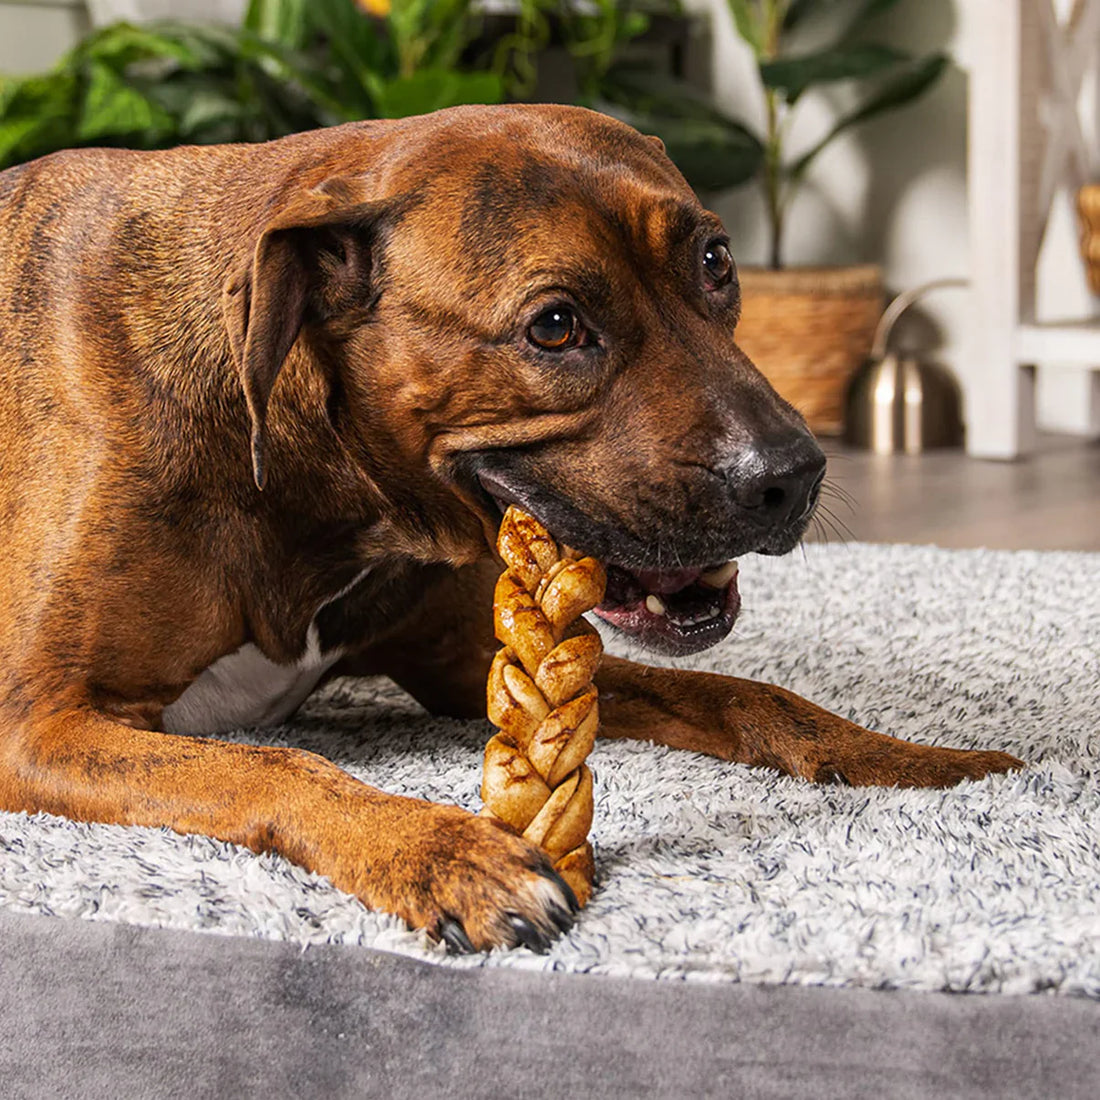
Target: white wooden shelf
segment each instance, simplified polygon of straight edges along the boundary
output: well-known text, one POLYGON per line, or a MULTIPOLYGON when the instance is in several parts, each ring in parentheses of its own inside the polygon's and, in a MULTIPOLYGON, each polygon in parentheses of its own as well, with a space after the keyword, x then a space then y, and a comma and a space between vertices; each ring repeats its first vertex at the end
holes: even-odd
POLYGON ((970 381, 967 394, 967 450, 980 457, 1015 458, 1032 450, 1035 433, 1034 365, 1047 362, 1100 370, 1100 321, 1036 322, 1036 267, 1052 204, 1059 193, 1073 194, 1100 171, 1096 137, 1086 140, 1077 105, 1085 75, 1100 56, 1100 0, 1072 0, 1067 20, 1058 21, 1055 0, 973 0, 982 40, 970 70, 968 181, 971 246, 970 381))
POLYGON ((1022 363, 1037 363, 1048 362, 1092 368, 1100 367, 1100 319, 1045 322, 1019 325, 1016 330, 1016 359, 1022 363))

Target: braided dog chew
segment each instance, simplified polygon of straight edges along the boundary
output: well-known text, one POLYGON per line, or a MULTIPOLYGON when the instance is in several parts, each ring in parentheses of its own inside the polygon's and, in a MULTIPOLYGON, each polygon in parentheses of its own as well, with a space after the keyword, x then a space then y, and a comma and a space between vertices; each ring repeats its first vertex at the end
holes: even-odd
POLYGON ((584 761, 593 746, 598 726, 597 690, 592 682, 604 650, 598 632, 580 616, 602 601, 607 577, 601 563, 559 545, 538 521, 512 505, 501 523, 497 548, 506 566, 493 595, 496 638, 504 645, 492 663, 487 690, 489 717, 500 730, 486 745, 482 787, 483 812, 544 849, 582 906, 589 899, 595 868, 592 849, 587 839, 593 816, 592 776, 584 761))

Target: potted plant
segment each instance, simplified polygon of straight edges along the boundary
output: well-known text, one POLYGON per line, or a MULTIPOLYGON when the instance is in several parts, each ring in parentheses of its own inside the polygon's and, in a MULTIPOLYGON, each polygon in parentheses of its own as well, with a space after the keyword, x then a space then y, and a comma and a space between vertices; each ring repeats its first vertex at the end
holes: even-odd
POLYGON ((948 62, 943 53, 915 56, 867 37, 873 21, 898 1, 890 0, 727 0, 739 33, 753 51, 764 93, 766 126, 758 137, 763 153, 757 174, 764 195, 770 232, 767 268, 741 268, 743 310, 738 342, 784 396, 803 412, 815 432, 837 435, 842 429, 845 390, 849 377, 867 355, 883 303, 882 271, 874 264, 842 268, 783 268, 785 217, 819 155, 840 135, 860 123, 914 101, 934 84, 948 62), (792 117, 808 89, 842 82, 857 83, 866 89, 857 105, 839 116, 810 148, 791 154, 787 140, 792 117), (798 49, 799 35, 808 27, 819 45, 798 49))
MULTIPOLYGON (((499 102, 508 94, 509 49, 500 49, 493 58, 465 56, 482 22, 472 0, 450 0, 438 4, 407 0, 250 0, 240 27, 169 20, 137 25, 119 21, 91 32, 47 73, 18 78, 0 78, 0 169, 66 147, 94 144, 156 149, 177 144, 267 140, 296 131, 355 119, 416 114, 460 103, 499 102)), ((517 52, 530 46, 519 32, 508 43, 517 52)))
MULTIPOLYGON (((762 146, 742 125, 724 116, 682 81, 664 78, 658 95, 639 96, 626 77, 616 80, 615 65, 630 68, 632 47, 663 21, 678 20, 676 0, 652 0, 644 10, 617 0, 594 0, 580 8, 568 0, 521 0, 511 11, 489 15, 476 0, 250 0, 239 28, 168 20, 135 26, 121 21, 92 32, 47 73, 0 80, 0 169, 66 147, 95 144, 157 149, 175 144, 265 140, 295 131, 356 119, 417 114, 456 104, 525 100, 534 92, 539 60, 551 46, 572 55, 576 81, 564 90, 591 107, 609 105, 644 131, 660 135, 691 183, 701 191, 750 179, 761 164, 762 146)), ((651 64, 644 74, 657 80, 651 64)))

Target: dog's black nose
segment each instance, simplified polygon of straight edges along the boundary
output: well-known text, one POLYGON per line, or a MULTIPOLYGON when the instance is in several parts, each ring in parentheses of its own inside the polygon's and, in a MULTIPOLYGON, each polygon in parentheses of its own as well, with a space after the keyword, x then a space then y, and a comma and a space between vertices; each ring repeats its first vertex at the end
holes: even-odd
POLYGON ((758 444, 739 453, 736 459, 727 469, 727 476, 734 502, 762 525, 777 528, 798 523, 809 514, 817 500, 825 472, 826 459, 811 435, 801 431, 769 444, 758 444))

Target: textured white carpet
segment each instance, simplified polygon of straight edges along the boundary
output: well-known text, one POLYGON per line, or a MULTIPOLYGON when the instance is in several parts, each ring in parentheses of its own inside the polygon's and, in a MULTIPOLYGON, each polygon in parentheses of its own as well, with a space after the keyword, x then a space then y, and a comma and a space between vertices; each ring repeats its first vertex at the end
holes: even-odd
MULTIPOLYGON (((743 614, 734 638, 682 664, 771 680, 874 728, 924 742, 1005 749, 1031 762, 1029 771, 945 791, 915 792, 824 787, 641 744, 598 744, 592 759, 598 789, 594 835, 602 884, 573 932, 543 958, 521 949, 447 964, 513 966, 675 978, 1014 992, 1046 989, 1100 997, 1100 555, 943 551, 926 547, 811 547, 784 560, 749 557, 742 564, 743 614)), ((0 905, 15 910, 312 942, 353 942, 445 961, 439 949, 276 857, 259 858, 223 843, 154 830, 78 825, 50 817, 0 814, 0 905)), ((477 807, 481 752, 488 725, 431 720, 403 694, 381 682, 341 681, 310 700, 293 725, 257 738, 317 750, 377 786, 477 807)))

